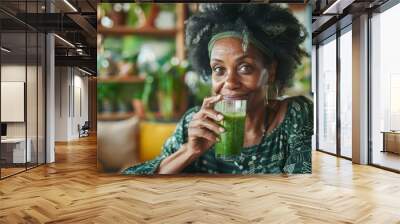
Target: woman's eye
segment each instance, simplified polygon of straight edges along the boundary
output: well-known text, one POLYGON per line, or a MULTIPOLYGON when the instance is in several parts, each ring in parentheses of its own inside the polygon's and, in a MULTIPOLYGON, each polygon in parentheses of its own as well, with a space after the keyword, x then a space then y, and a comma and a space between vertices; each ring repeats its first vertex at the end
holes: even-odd
POLYGON ((224 69, 222 68, 224 67, 217 66, 213 68, 213 72, 218 75, 224 74, 223 73, 224 69))
POLYGON ((239 67, 239 71, 242 73, 251 73, 253 70, 252 66, 248 65, 243 65, 239 67))

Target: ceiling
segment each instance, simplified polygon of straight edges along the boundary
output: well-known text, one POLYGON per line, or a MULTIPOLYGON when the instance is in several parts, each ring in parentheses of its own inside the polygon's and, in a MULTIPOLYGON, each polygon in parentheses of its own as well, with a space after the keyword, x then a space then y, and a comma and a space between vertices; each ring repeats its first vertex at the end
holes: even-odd
MULTIPOLYGON (((15 57, 25 55, 25 38, 21 38, 20 32, 25 33, 25 31, 53 32, 74 45, 74 47, 59 38, 55 38, 56 65, 72 65, 82 67, 96 74, 96 10, 97 0, 0 0, 0 25, 3 33, 2 42, 3 46, 7 45, 7 48, 11 48, 15 57)), ((343 20, 347 16, 351 23, 351 17, 363 12, 377 8, 389 0, 310 0, 313 6, 312 29, 314 44, 317 36, 330 35, 325 33, 330 29, 335 32, 334 26, 343 20)), ((28 55, 35 52, 36 48, 35 43, 29 43, 33 37, 29 33, 27 37, 28 45, 27 51, 28 55)), ((308 2, 299 0, 295 2, 308 2)))
POLYGON ((313 42, 314 44, 327 37, 331 35, 335 32, 337 28, 342 28, 347 25, 351 23, 352 17, 374 10, 389 1, 387 0, 312 0, 313 7, 312 28, 313 42))
POLYGON ((37 51, 44 47, 44 44, 37 44, 36 35, 46 32, 54 33, 58 35, 55 39, 56 66, 59 65, 77 66, 96 74, 96 28, 97 24, 96 17, 96 10, 97 0, 0 0, 0 25, 2 33, 2 46, 5 46, 12 51, 6 55, 11 60, 23 60, 26 55, 30 58, 35 55, 37 51))

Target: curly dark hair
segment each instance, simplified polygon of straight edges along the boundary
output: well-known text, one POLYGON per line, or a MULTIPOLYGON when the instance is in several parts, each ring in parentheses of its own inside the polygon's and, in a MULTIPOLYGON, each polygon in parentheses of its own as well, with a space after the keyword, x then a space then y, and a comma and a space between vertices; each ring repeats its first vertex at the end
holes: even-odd
POLYGON ((208 4, 200 4, 200 12, 190 17, 186 23, 186 45, 189 50, 189 58, 195 70, 200 74, 203 79, 208 80, 211 74, 209 53, 207 47, 210 40, 215 34, 226 31, 233 31, 250 34, 255 38, 263 43, 267 49, 271 50, 271 55, 264 54, 266 61, 270 63, 274 60, 277 62, 276 79, 277 84, 282 88, 291 84, 292 78, 297 67, 301 62, 302 56, 307 54, 300 46, 307 36, 307 32, 303 25, 296 19, 290 11, 277 5, 267 4, 208 4))

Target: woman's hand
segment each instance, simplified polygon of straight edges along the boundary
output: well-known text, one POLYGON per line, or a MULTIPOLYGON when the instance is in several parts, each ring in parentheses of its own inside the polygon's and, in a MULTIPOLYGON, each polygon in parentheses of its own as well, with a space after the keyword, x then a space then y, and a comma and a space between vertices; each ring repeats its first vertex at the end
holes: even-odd
POLYGON ((204 99, 203 104, 199 112, 194 115, 192 120, 188 126, 188 142, 183 144, 180 149, 163 160, 156 171, 159 174, 179 174, 186 167, 195 160, 207 150, 216 142, 219 134, 225 130, 217 124, 218 121, 222 121, 223 116, 213 109, 215 103, 221 100, 223 96, 217 95, 204 99))
POLYGON ((218 125, 217 122, 222 121, 223 115, 215 111, 214 108, 215 103, 216 103, 222 99, 222 95, 218 95, 210 97, 204 99, 201 109, 194 115, 192 120, 189 124, 188 129, 188 138, 187 149, 190 153, 196 157, 200 156, 212 146, 218 140, 220 133, 224 132, 224 128, 218 125))

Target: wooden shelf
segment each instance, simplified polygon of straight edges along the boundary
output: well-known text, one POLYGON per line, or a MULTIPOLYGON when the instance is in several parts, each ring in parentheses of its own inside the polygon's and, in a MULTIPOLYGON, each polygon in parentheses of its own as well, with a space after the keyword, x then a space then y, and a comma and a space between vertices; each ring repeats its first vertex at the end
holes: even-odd
POLYGON ((126 113, 100 113, 97 115, 97 119, 101 121, 115 121, 128 119, 136 115, 132 112, 128 112, 126 113))
POLYGON ((116 76, 114 77, 110 77, 104 78, 100 77, 97 79, 98 83, 142 83, 146 80, 145 79, 144 77, 134 76, 116 76))
POLYGON ((124 26, 108 28, 101 26, 99 26, 97 30, 99 34, 108 35, 120 36, 127 35, 141 35, 145 36, 164 37, 169 37, 174 38, 178 31, 177 29, 158 29, 153 27, 149 27, 135 28, 124 26))

